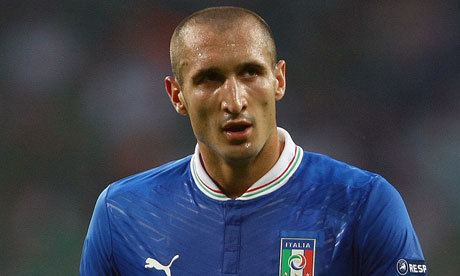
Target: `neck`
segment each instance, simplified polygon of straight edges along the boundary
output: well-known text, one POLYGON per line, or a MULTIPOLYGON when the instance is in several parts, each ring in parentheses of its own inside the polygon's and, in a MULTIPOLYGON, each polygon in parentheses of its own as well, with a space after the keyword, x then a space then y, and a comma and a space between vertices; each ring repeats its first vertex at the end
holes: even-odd
POLYGON ((209 175, 219 187, 224 194, 230 198, 237 198, 246 192, 251 186, 253 184, 270 170, 275 164, 279 158, 284 147, 284 142, 281 142, 279 138, 278 132, 276 129, 257 155, 251 158, 234 160, 227 160, 209 150, 207 147, 200 144, 200 154, 204 167, 209 175))

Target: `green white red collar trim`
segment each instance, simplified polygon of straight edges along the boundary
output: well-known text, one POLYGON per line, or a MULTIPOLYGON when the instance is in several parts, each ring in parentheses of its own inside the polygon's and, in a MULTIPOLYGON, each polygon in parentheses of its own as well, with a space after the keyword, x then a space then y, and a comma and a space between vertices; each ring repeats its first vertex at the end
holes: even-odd
MULTIPOLYGON (((280 157, 273 167, 268 172, 252 185, 244 194, 234 200, 249 200, 268 194, 277 190, 285 184, 295 172, 300 165, 303 155, 303 150, 299 146, 295 145, 292 139, 287 131, 281 128, 278 128, 279 137, 284 141, 285 145, 280 157)), ((196 147, 190 163, 192 176, 197 187, 207 196, 213 199, 221 201, 231 200, 218 187, 204 169, 200 159, 198 145, 196 147)))

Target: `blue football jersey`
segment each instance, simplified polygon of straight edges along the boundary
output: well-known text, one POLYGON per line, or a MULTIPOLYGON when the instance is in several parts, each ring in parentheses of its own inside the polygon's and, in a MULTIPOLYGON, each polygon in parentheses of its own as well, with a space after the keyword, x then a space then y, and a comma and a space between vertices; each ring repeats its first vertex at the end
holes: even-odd
POLYGON ((321 155, 304 151, 294 143, 286 130, 279 129, 280 136, 284 141, 285 146, 279 159, 272 169, 255 183, 239 198, 231 199, 224 195, 206 172, 200 159, 198 147, 193 155, 118 181, 108 186, 98 198, 84 244, 80 268, 81 275, 164 275, 168 276, 193 275, 279 275, 283 276, 344 275, 427 275, 422 251, 402 199, 398 192, 382 177, 321 155))

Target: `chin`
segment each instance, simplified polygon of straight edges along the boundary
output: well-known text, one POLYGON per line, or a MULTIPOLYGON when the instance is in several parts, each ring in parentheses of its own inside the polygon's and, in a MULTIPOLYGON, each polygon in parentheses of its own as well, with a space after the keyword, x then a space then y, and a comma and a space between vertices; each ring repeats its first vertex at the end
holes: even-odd
POLYGON ((249 160, 257 156, 259 152, 254 146, 252 143, 248 142, 237 145, 231 145, 229 149, 228 148, 224 154, 226 160, 234 162, 239 161, 249 160))

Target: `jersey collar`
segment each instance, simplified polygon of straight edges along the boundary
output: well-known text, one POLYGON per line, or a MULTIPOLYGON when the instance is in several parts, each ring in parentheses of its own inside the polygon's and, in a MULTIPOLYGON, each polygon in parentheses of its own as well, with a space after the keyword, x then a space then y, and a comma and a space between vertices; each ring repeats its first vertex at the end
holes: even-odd
MULTIPOLYGON (((234 200, 250 200, 273 192, 280 188, 285 184, 298 168, 301 162, 303 154, 303 150, 299 146, 295 145, 292 139, 287 131, 278 127, 278 131, 280 139, 284 140, 285 145, 280 157, 273 167, 268 172, 252 185, 250 187, 244 194, 234 200)), ((218 187, 204 169, 200 159, 198 145, 195 148, 195 152, 190 163, 192 175, 195 183, 199 190, 209 197, 216 200, 222 201, 231 200, 218 187)))

